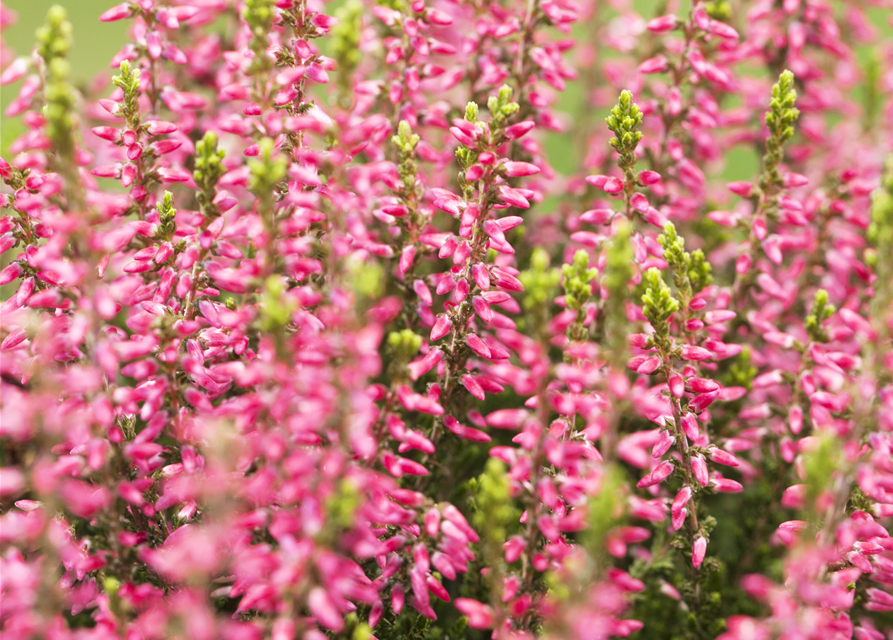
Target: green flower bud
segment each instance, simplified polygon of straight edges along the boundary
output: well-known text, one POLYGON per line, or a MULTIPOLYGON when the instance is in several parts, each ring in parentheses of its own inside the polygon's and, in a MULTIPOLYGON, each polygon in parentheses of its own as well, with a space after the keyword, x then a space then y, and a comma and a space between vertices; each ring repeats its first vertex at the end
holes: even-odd
POLYGON ((764 193, 779 188, 784 184, 778 168, 783 159, 783 144, 793 136, 794 132, 793 126, 800 113, 794 106, 797 96, 794 86, 794 74, 787 70, 782 72, 777 83, 772 87, 772 97, 769 110, 766 114, 766 124, 770 134, 766 144, 767 150, 763 158, 763 171, 760 181, 760 186, 764 193))
POLYGON ((422 338, 409 329, 403 329, 402 331, 396 332, 391 332, 388 337, 388 344, 396 353, 398 357, 404 361, 408 361, 417 353, 421 346, 422 342, 422 338))
POLYGON ((466 105, 465 116, 465 120, 469 121, 476 124, 479 111, 478 105, 474 102, 470 102, 466 105))
POLYGON ((472 485, 474 491, 473 502, 474 510, 472 521, 476 531, 480 532, 485 557, 501 560, 503 543, 509 538, 517 524, 520 515, 511 497, 510 484, 504 463, 494 458, 488 458, 484 472, 472 485))
POLYGON ((823 289, 819 289, 815 294, 812 312, 805 318, 805 328, 811 340, 817 342, 827 342, 829 338, 827 331, 823 328, 823 324, 836 310, 835 306, 828 304, 828 295, 827 291, 823 289))
POLYGON ((645 274, 644 281, 646 285, 646 291, 642 298, 643 312, 660 338, 669 336, 668 320, 680 307, 679 301, 673 297, 669 286, 665 283, 659 270, 651 267, 645 274))

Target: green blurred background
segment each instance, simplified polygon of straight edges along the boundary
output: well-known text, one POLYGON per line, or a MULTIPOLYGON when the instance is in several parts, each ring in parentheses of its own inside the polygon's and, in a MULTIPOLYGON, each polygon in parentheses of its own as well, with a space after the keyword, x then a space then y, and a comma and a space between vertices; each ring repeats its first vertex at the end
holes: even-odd
MULTIPOLYGON (((13 49, 17 56, 28 55, 34 46, 36 30, 43 24, 49 8, 58 3, 67 8, 74 33, 74 44, 70 58, 75 82, 79 84, 86 83, 98 72, 109 67, 109 62, 125 42, 128 21, 113 23, 99 23, 98 16, 104 11, 115 4, 115 0, 3 0, 3 5, 17 14, 17 22, 2 33, 5 44, 13 49)), ((10 119, 0 116, 0 155, 6 157, 7 146, 24 130, 19 118, 10 119)), ((17 96, 21 81, 0 89, 0 102, 4 111, 8 103, 17 96)), ((8 61, 4 60, 0 66, 5 67, 8 61)))

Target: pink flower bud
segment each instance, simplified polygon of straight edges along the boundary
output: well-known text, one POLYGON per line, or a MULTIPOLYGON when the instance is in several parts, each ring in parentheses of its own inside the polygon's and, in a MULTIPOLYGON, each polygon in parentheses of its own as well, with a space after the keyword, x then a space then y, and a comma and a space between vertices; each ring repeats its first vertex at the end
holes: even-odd
POLYGON ((660 182, 661 178, 660 174, 654 171, 648 170, 642 170, 638 175, 637 180, 639 184, 645 186, 649 186, 660 182))
POLYGON ((714 356, 710 351, 701 347, 694 345, 689 345, 685 344, 680 349, 680 356, 682 359, 694 361, 700 361, 710 359, 714 356))
POLYGON ((728 190, 735 194, 746 198, 751 196, 753 188, 752 184, 748 182, 739 181, 737 182, 731 182, 726 185, 728 190))
POLYGON ((711 325, 729 321, 735 318, 737 314, 733 311, 729 310, 717 310, 713 311, 707 312, 704 315, 705 324, 711 325))
POLYGON ((658 484, 662 482, 674 472, 674 466, 670 461, 666 460, 658 465, 654 470, 645 476, 637 483, 637 487, 642 488, 646 488, 658 484))
POLYGON ((100 126, 92 128, 93 135, 112 142, 120 142, 122 138, 122 135, 120 130, 114 127, 106 126, 100 126))
POLYGON ((484 169, 480 164, 475 164, 467 169, 465 173, 465 178, 467 182, 475 182, 479 180, 483 177, 484 173, 484 169))
POLYGON ((699 568, 703 562, 706 554, 707 544, 707 539, 703 536, 698 535, 694 540, 692 554, 692 563, 695 568, 699 568))
POLYGON ((535 126, 535 122, 527 120, 510 126, 505 129, 506 138, 510 140, 514 140, 522 137, 532 130, 535 126))
POLYGON ((720 492, 737 493, 743 491, 743 486, 736 481, 724 478, 716 478, 711 481, 711 484, 715 491, 720 492))
POLYGON ((525 290, 522 283, 515 277, 499 267, 495 267, 491 269, 491 274, 495 282, 496 286, 512 291, 520 292, 525 290))
POLYGON ((683 431, 688 438, 693 441, 697 440, 699 436, 699 432, 697 420, 692 413, 684 413, 681 419, 682 427, 683 431))
POLYGON ((448 415, 444 417, 444 425, 454 434, 463 439, 475 442, 490 442, 492 438, 483 431, 462 425, 453 417, 448 415))
POLYGON ((684 381, 681 375, 677 372, 673 372, 669 378, 668 383, 669 388, 673 396, 677 398, 681 398, 684 395, 685 387, 684 381))
POLYGON ((645 359, 636 369, 637 373, 647 375, 652 373, 661 367, 661 358, 654 356, 652 356, 645 359))
POLYGON ((669 14, 651 20, 646 25, 646 29, 654 33, 664 33, 676 29, 679 22, 678 18, 673 14, 669 14))
POLYGON ((6 285, 18 278, 22 271, 22 265, 18 262, 13 262, 3 269, 0 273, 0 285, 6 285))
POLYGON ((783 493, 781 502, 783 506, 795 509, 803 509, 806 505, 807 485, 801 484, 789 486, 783 493))
POLYGON ((595 209, 584 212, 580 217, 580 221, 591 224, 605 224, 611 221, 616 212, 611 209, 595 209))
POLYGON ((688 503, 692 495, 692 489, 688 486, 684 486, 677 494, 672 502, 671 511, 672 513, 676 513, 682 510, 688 503))
POLYGON ((451 332, 452 326, 452 321, 447 314, 440 314, 431 331, 430 340, 435 341, 441 339, 451 332))
POLYGON ((658 459, 665 454, 673 444, 674 440, 671 434, 667 430, 662 430, 658 441, 654 446, 652 450, 652 458, 658 459))
POLYGON ((504 163, 505 172, 508 177, 520 177, 534 175, 540 173, 540 168, 533 164, 525 162, 508 161, 504 163))
POLYGON ((708 472, 705 459, 700 454, 696 454, 691 457, 691 467, 694 474, 695 478, 701 486, 706 486, 708 482, 708 472))
POLYGON ((489 606, 468 598, 457 598, 455 605, 460 612, 468 618, 468 626, 474 629, 488 629, 493 627, 495 622, 495 615, 493 611, 489 606))
POLYGON ((671 525, 674 531, 678 531, 683 526, 688 513, 687 508, 683 508, 678 511, 672 512, 671 517, 671 525))
POLYGON ((120 20, 131 17, 132 7, 130 2, 125 2, 109 9, 100 15, 99 20, 102 22, 111 22, 120 20))
POLYGON ((666 57, 667 56, 659 55, 648 59, 641 63, 638 68, 638 71, 643 74, 664 73, 669 67, 669 63, 666 57))
POLYGON ((738 467, 740 463, 735 456, 721 449, 714 447, 710 447, 708 450, 708 456, 711 461, 727 466, 738 467))
POLYGON ((472 276, 477 286, 483 291, 487 291, 490 286, 490 276, 487 267, 481 263, 477 263, 472 268, 472 276))
POLYGON ((18 58, 4 70, 0 76, 0 86, 4 86, 16 82, 27 74, 29 66, 29 62, 27 58, 23 57, 18 58))

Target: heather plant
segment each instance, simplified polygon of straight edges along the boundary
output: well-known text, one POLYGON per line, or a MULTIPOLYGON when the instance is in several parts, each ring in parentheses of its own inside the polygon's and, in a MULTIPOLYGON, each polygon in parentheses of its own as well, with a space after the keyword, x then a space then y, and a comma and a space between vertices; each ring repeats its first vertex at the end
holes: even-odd
MULTIPOLYGON (((72 28, 62 7, 51 8, 31 53, 2 49, 0 84, 16 93, 3 114, 25 128, 0 157, 0 322, 0 631, 6 639, 255 640, 477 639, 892 640, 893 623, 893 45, 872 20, 889 19, 890 0, 670 0, 635 5, 619 0, 127 0, 98 16, 102 22, 129 21, 129 40, 95 82, 80 87, 71 77, 72 28), (565 91, 573 87, 584 103, 571 118, 565 91), (758 167, 742 181, 739 162, 752 155, 758 167)), ((0 28, 14 24, 13 12, 0 7, 0 28)))

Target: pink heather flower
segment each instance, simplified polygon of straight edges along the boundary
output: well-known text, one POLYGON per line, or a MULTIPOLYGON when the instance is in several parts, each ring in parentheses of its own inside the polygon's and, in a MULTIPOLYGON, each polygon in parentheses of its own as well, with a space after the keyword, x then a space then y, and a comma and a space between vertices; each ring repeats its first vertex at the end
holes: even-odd
POLYGON ((638 487, 643 488, 649 487, 658 484, 662 482, 673 473, 674 467, 672 463, 665 460, 658 465, 653 471, 642 478, 637 484, 638 487))
POLYGON ((675 372, 670 375, 668 382, 671 393, 677 398, 681 398, 684 394, 685 390, 685 384, 683 378, 678 372, 675 372))
POLYGON ((722 492, 737 493, 743 491, 743 486, 736 481, 724 478, 715 478, 710 482, 716 492, 722 492))
POLYGON ((674 513, 681 511, 687 504, 691 498, 692 492, 691 487, 685 486, 676 495, 672 503, 671 511, 674 513))
POLYGON ((706 486, 708 482, 708 474, 706 464, 704 457, 699 454, 696 454, 691 457, 691 468, 695 478, 701 486, 706 486))
POLYGON ((535 128, 535 122, 527 120, 506 127, 505 132, 506 138, 510 140, 514 140, 524 136, 535 128))
POLYGON ((132 12, 132 8, 130 3, 122 3, 105 11, 99 18, 100 21, 105 22, 118 21, 126 18, 130 16, 132 12))
POLYGON ((638 68, 639 72, 644 74, 663 73, 668 69, 669 65, 668 59, 664 55, 660 55, 648 59, 641 63, 638 68))
POLYGON ((503 164, 507 176, 512 177, 518 177, 534 175, 540 173, 540 168, 530 163, 524 162, 518 162, 510 161, 503 164))
POLYGON ((580 221, 592 224, 605 224, 609 222, 615 214, 614 210, 610 209, 594 209, 585 212, 580 215, 580 221))
POLYGON ((458 610, 464 615, 468 617, 468 623, 471 628, 478 629, 490 629, 494 624, 494 613, 490 607, 472 599, 464 598, 458 598, 455 604, 458 610))
POLYGON ((740 466, 740 462, 731 454, 716 447, 712 447, 708 449, 707 455, 710 460, 718 464, 735 467, 740 466))
POLYGON ((692 564, 695 568, 699 568, 703 562, 706 554, 707 540, 704 536, 697 536, 694 541, 692 551, 692 564))
POLYGON ((698 361, 710 359, 714 356, 709 350, 693 345, 683 345, 680 349, 680 357, 686 360, 698 361))
POLYGON ((678 19, 674 14, 669 14, 651 20, 646 25, 646 29, 655 33, 662 33, 671 31, 677 27, 678 19))

